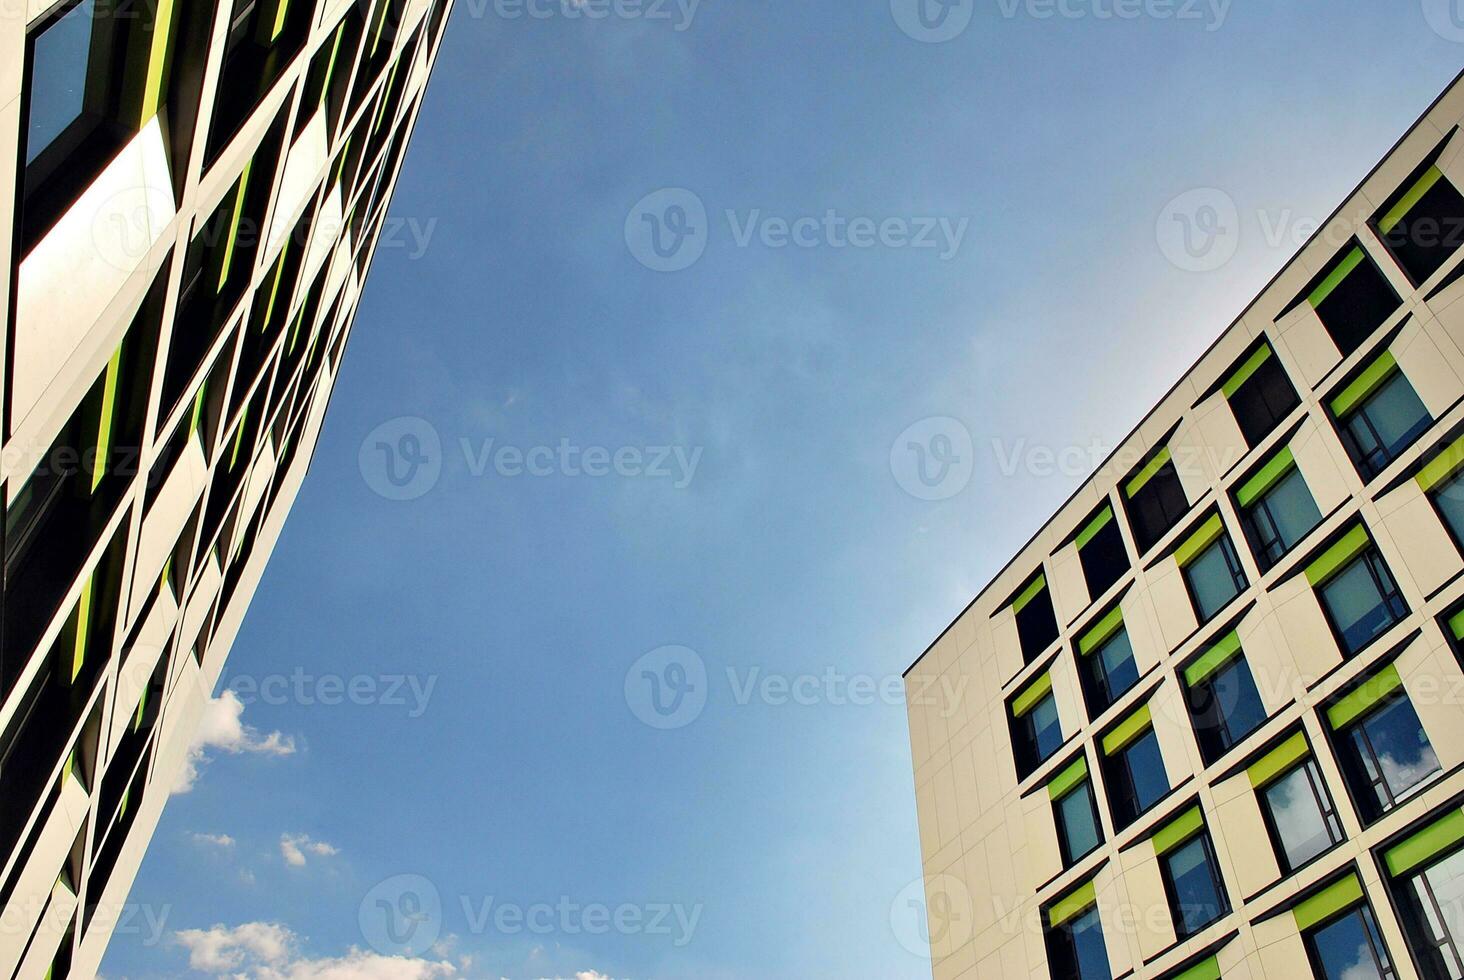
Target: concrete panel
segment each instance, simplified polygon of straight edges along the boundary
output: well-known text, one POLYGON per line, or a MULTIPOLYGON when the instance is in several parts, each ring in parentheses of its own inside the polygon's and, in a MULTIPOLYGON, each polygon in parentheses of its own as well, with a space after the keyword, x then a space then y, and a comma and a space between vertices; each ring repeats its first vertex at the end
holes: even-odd
POLYGON ((1392 547, 1383 549, 1390 566, 1403 565, 1393 570, 1411 576, 1419 594, 1428 597, 1464 570, 1464 560, 1451 542, 1447 531, 1430 501, 1416 483, 1410 480, 1378 503, 1383 526, 1379 534, 1380 539, 1390 539, 1392 547))
POLYGON ((1152 573, 1148 593, 1159 623, 1160 635, 1167 650, 1173 650, 1198 628, 1197 618, 1179 567, 1172 559, 1167 559, 1152 573))
POLYGON ((1403 372, 1432 416, 1438 418, 1444 415, 1459 398, 1464 385, 1450 362, 1415 318, 1390 347, 1403 372))
POLYGON ((1301 372, 1301 379, 1307 388, 1314 388, 1341 361, 1341 354, 1314 310, 1303 302, 1277 322, 1278 343, 1285 347, 1287 363, 1301 372))
POLYGON ((1339 466, 1337 455, 1340 450, 1333 435, 1322 430, 1319 424, 1308 421, 1289 444, 1297 464, 1322 514, 1326 515, 1345 502, 1360 482, 1353 468, 1339 466))
POLYGON ((1086 581, 1077 549, 1070 545, 1061 549, 1054 555, 1049 563, 1048 579, 1059 624, 1067 624, 1080 614, 1091 602, 1086 581))
POLYGON ((1297 576, 1278 587, 1272 598, 1283 639, 1301 682, 1309 687, 1342 662, 1341 653, 1316 597, 1303 576, 1297 576))

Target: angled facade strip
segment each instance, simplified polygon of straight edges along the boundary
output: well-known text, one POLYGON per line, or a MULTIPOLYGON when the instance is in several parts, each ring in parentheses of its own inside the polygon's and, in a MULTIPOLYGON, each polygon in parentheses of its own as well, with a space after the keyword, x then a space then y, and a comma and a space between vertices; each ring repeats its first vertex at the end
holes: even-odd
POLYGON ((0 659, 0 976, 54 978, 95 974, 205 705, 307 469, 453 0, 59 0, 5 5, 0 22, 0 308, 5 312, 0 458, 4 511, 0 659))
POLYGON ((1114 978, 1458 978, 1464 975, 1464 357, 1464 82, 1456 81, 1097 472, 908 670, 906 686, 934 977, 945 980, 997 977, 1114 978))

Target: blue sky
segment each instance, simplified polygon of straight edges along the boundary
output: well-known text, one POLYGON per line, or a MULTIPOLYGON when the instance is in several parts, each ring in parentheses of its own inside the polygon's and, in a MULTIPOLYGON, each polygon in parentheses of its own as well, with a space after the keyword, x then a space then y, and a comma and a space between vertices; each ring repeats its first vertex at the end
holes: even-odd
POLYGON ((709 0, 634 19, 613 7, 459 0, 391 213, 398 233, 379 251, 314 464, 233 652, 191 790, 171 800, 132 897, 162 925, 121 930, 103 967, 108 978, 193 976, 749 978, 929 976, 905 902, 920 870, 906 715, 886 688, 1202 351, 1460 69, 1464 45, 1434 2, 1134 3, 1125 19, 1103 0, 1011 0, 983 0, 953 40, 927 44, 901 1, 786 3, 709 0), (1194 263, 1175 247, 1176 208, 1206 220, 1220 201, 1220 243, 1194 263), (926 483, 905 450, 913 440, 929 451, 926 483), (384 929, 380 902, 419 927, 384 929), (406 486, 392 484, 381 445, 391 446, 406 486))

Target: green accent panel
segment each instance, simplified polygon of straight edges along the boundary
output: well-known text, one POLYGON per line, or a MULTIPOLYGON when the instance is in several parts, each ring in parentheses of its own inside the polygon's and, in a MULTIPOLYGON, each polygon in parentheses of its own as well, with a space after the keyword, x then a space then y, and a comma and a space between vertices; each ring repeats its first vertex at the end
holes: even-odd
POLYGON ((1048 786, 1049 795, 1051 800, 1055 801, 1067 795, 1085 781, 1088 775, 1088 768, 1085 758, 1080 758, 1061 773, 1052 779, 1048 786))
POLYGON ((1329 580, 1362 552, 1372 544, 1366 529, 1363 525, 1358 525, 1328 549, 1307 568, 1306 576, 1312 587, 1317 587, 1329 580))
POLYGON ((1237 490, 1237 501, 1241 507, 1249 507, 1296 467, 1295 459, 1290 447, 1285 447, 1279 452, 1258 472, 1237 490))
POLYGON ((1391 876, 1395 877, 1404 875, 1464 841, 1464 810, 1454 810, 1388 850, 1383 858, 1391 876))
POLYGON ((1052 680, 1050 672, 1041 675, 1020 694, 1012 703, 1012 711, 1015 717, 1021 717, 1033 710, 1052 690, 1052 680))
POLYGON ((1039 574, 1012 602, 1013 613, 1020 613, 1027 605, 1047 588, 1045 574, 1039 574))
POLYGON ((1344 728, 1402 686, 1402 679, 1395 665, 1389 665, 1329 708, 1326 713, 1330 724, 1335 731, 1344 728))
POLYGON ((138 122, 139 127, 147 123, 159 111, 163 98, 163 83, 172 41, 174 0, 156 0, 156 9, 147 58, 147 67, 144 79, 138 122))
POLYGON ((1298 929, 1304 933, 1349 909, 1362 903, 1365 899, 1365 893, 1360 879, 1353 873, 1299 904, 1292 909, 1298 929))
POLYGON ((1093 652, 1119 632, 1125 626, 1121 607, 1116 606, 1078 640, 1080 653, 1085 655, 1093 652))
POLYGON ((340 184, 345 165, 350 151, 351 143, 354 138, 353 132, 346 140, 341 151, 337 164, 335 175, 332 182, 336 184, 340 184))
POLYGON ((1129 480, 1125 487, 1125 495, 1131 499, 1170 462, 1172 457, 1169 448, 1164 448, 1147 463, 1142 470, 1129 480))
POLYGON ((91 482, 90 492, 94 493, 100 485, 106 473, 115 418, 116 402, 122 352, 120 344, 110 359, 105 374, 97 438, 96 453, 91 482))
POLYGON ((1361 264, 1365 257, 1363 249, 1359 246, 1354 248, 1336 267, 1327 277, 1308 297, 1308 302, 1314 309, 1323 303, 1327 298, 1346 278, 1354 270, 1361 264))
POLYGON ((1212 645, 1209 650, 1184 670, 1184 676, 1187 686, 1193 687, 1206 679, 1240 655, 1242 647, 1238 632, 1233 631, 1212 645))
POLYGON ((235 245, 243 214, 243 209, 253 164, 252 157, 245 165, 238 182, 230 221, 230 227, 220 271, 216 292, 221 292, 227 283, 231 269, 235 245))
POLYGON ((232 471, 238 461, 245 429, 248 421, 248 407, 247 403, 241 413, 240 421, 236 429, 228 468, 232 471))
POLYGON ((1111 506, 1106 506, 1077 536, 1075 540, 1075 546, 1080 550, 1092 541, 1094 537, 1113 521, 1114 514, 1111 506))
POLYGON ((1447 480, 1464 467, 1464 436, 1434 457, 1418 474, 1416 480, 1422 490, 1428 492, 1447 480))
POLYGON ((1057 927, 1071 920, 1096 904, 1096 886, 1091 880, 1057 901, 1048 910, 1048 919, 1050 927, 1057 927))
POLYGON ((1391 351, 1386 351, 1376 360, 1354 381, 1332 400, 1330 406, 1334 416, 1340 418, 1346 415, 1376 390, 1398 370, 1397 362, 1391 351))
POLYGON ((1174 976, 1171 980, 1221 980, 1221 973, 1217 957, 1211 957, 1174 976))
POLYGON ((159 587, 167 586, 171 591, 171 584, 170 580, 173 567, 173 557, 170 555, 166 561, 160 578, 159 587))
POLYGON ((1199 528, 1175 550, 1175 557, 1180 567, 1186 567, 1200 556, 1226 532, 1221 516, 1217 512, 1203 523, 1199 528))
POLYGON ((374 57, 380 42, 387 13, 391 0, 378 0, 380 13, 373 34, 372 43, 367 57, 374 57))
POLYGON ((1392 231, 1397 225, 1419 201, 1444 175, 1438 166, 1432 166, 1378 222, 1379 231, 1385 235, 1392 231))
POLYGON ((86 660, 91 616, 91 609, 95 580, 94 573, 87 581, 80 595, 76 611, 76 622, 74 636, 72 667, 70 681, 75 682, 86 660))
POLYGON ((395 84, 397 72, 400 66, 400 57, 393 65, 386 82, 382 88, 376 114, 371 131, 373 135, 378 131, 384 118, 385 110, 395 84))
POLYGON ((1298 763, 1310 756, 1310 749, 1303 733, 1299 731, 1248 768, 1247 773, 1253 788, 1261 789, 1292 769, 1298 763))
POLYGON ((1271 347, 1267 343, 1258 349, 1222 384, 1222 391, 1227 399, 1233 397, 1236 393, 1255 373, 1262 366, 1274 355, 1271 347))
POLYGON ((1126 747, 1152 727, 1152 720, 1150 708, 1147 704, 1132 714, 1102 739, 1102 747, 1105 755, 1111 756, 1126 747))
POLYGON ((271 44, 278 39, 284 28, 287 20, 291 0, 278 0, 269 40, 271 44))
POLYGON ((1194 806, 1161 828, 1153 835, 1152 840, 1156 855, 1162 856, 1174 850, 1200 833, 1204 828, 1203 814, 1199 806, 1194 806))
POLYGON ((293 238, 292 234, 285 239, 277 263, 270 294, 266 309, 265 315, 261 324, 261 330, 267 329, 269 323, 271 322, 277 299, 286 261, 293 238))
POLYGON ((345 24, 344 19, 336 30, 331 53, 328 62, 321 94, 321 103, 326 104, 343 36, 345 24))
POLYGON ((203 415, 208 385, 207 379, 205 379, 196 394, 190 420, 189 435, 191 436, 198 431, 203 415))
POLYGON ((1448 623, 1450 631, 1454 639, 1459 640, 1464 640, 1464 610, 1453 616, 1448 623))

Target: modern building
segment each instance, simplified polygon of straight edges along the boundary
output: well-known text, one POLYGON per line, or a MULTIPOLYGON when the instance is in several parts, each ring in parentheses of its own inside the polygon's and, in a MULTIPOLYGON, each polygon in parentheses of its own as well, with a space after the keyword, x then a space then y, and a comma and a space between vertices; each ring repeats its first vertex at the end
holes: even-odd
POLYGON ((1464 83, 1455 82, 1084 486, 908 670, 906 681, 934 976, 943 980, 1119 980, 1123 978, 1460 980, 1464 966, 1464 249, 1464 83))
POLYGON ((127 917, 126 896, 257 583, 309 463, 452 0, 31 0, 0 5, 0 292, 5 328, 0 465, 4 509, 0 663, 0 976, 92 977, 115 925, 127 917))

